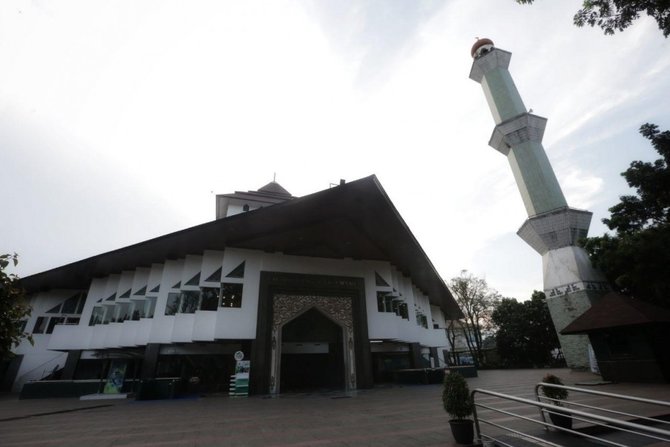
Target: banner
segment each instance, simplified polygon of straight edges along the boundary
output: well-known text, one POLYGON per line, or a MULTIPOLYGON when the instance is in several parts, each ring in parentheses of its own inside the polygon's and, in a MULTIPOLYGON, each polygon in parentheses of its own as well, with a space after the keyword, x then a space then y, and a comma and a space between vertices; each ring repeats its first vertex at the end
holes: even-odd
POLYGON ((114 360, 111 364, 109 371, 108 377, 103 392, 106 394, 119 394, 123 386, 125 375, 126 370, 127 366, 126 361, 122 360, 114 360))

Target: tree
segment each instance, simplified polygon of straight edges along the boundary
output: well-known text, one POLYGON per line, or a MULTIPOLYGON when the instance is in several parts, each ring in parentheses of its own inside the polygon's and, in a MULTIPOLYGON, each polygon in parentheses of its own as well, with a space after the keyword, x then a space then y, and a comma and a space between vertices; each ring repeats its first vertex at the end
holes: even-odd
POLYGON ((670 307, 670 131, 661 132, 656 125, 646 123, 640 129, 640 133, 651 142, 655 150, 662 156, 654 162, 633 161, 628 169, 622 174, 631 188, 635 189, 636 195, 621 196, 619 203, 609 209, 611 217, 602 221, 615 233, 587 239, 581 242, 589 255, 594 266, 602 271, 615 288, 624 293, 666 307, 670 307))
POLYGON ((469 351, 473 358, 480 364, 484 363, 482 349, 484 332, 491 328, 490 316, 500 297, 496 291, 489 288, 485 280, 477 277, 463 270, 459 276, 451 279, 449 285, 451 290, 465 317, 458 324, 452 326, 461 329, 469 351))
MULTIPOLYGON (((634 20, 638 19, 643 12, 655 19, 661 31, 666 38, 670 35, 670 1, 666 0, 583 0, 582 9, 578 10, 573 19, 574 25, 581 27, 587 24, 591 26, 599 26, 606 35, 611 35, 618 31, 622 31, 631 25, 634 20)), ((521 4, 532 4, 534 0, 516 0, 521 4)))
POLYGON ((545 294, 539 291, 534 291, 530 300, 523 302, 519 302, 513 298, 504 298, 496 307, 491 317, 498 329, 495 336, 498 353, 504 366, 509 367, 542 367, 551 365, 554 361, 553 351, 560 348, 558 337, 547 306, 545 294))
POLYGON ((11 349, 20 343, 21 339, 25 337, 32 343, 32 339, 29 334, 24 332, 22 322, 26 317, 30 315, 31 310, 26 300, 25 292, 18 284, 19 279, 16 275, 6 273, 5 270, 11 261, 15 267, 18 262, 18 255, 4 254, 0 256, 0 361, 7 360, 13 356, 11 349))

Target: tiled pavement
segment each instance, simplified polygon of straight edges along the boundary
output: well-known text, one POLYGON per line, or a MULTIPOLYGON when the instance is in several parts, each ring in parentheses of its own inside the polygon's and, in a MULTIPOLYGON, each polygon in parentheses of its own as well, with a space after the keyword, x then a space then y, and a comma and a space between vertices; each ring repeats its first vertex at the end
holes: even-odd
MULTIPOLYGON (((437 385, 421 386, 399 386, 360 391, 351 396, 330 393, 296 394, 273 398, 256 397, 232 399, 225 397, 210 397, 190 400, 184 399, 161 401, 82 401, 71 399, 17 400, 15 395, 0 399, 0 446, 250 446, 455 446, 441 402, 441 387, 437 385)), ((546 371, 540 370, 515 370, 511 371, 481 371, 478 378, 468 379, 471 388, 484 388, 532 399, 533 387, 546 371)), ((600 385, 599 390, 633 394, 670 401, 670 385, 600 385)), ((564 370, 555 371, 569 384, 595 380, 596 376, 564 370)), ((499 423, 508 420, 503 416, 494 416, 499 423)), ((536 411, 520 409, 537 418, 536 411)))

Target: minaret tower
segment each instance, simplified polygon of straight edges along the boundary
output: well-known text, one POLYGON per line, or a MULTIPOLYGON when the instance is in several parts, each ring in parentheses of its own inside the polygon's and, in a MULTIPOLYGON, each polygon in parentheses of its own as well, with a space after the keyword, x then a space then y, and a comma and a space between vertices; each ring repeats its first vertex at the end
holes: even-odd
POLYGON ((566 200, 542 145, 542 139, 547 120, 528 112, 516 88, 508 69, 511 53, 494 47, 490 39, 479 39, 472 48, 471 54, 474 59, 469 77, 481 84, 496 125, 488 144, 507 157, 527 212, 528 217, 517 233, 525 241, 536 251, 542 255, 544 291, 568 366, 572 368, 585 368, 589 367, 588 338, 584 335, 560 336, 561 330, 590 307, 608 288, 604 276, 594 269, 585 251, 576 242, 587 235, 592 213, 568 207, 566 200))

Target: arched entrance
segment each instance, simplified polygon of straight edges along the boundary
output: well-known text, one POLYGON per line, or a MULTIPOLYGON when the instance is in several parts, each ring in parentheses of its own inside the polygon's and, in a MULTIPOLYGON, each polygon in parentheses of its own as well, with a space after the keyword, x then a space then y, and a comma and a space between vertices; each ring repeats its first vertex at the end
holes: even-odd
POLYGON ((356 370, 354 333, 352 325, 352 306, 350 297, 276 294, 273 300, 273 322, 270 369, 271 373, 270 393, 310 389, 337 388, 347 390, 356 389, 356 370))
POLYGON ((311 308, 282 326, 281 333, 280 388, 283 392, 331 389, 344 389, 345 385, 344 371, 345 359, 344 354, 343 331, 342 327, 315 308, 311 308))

